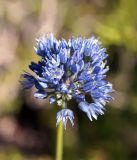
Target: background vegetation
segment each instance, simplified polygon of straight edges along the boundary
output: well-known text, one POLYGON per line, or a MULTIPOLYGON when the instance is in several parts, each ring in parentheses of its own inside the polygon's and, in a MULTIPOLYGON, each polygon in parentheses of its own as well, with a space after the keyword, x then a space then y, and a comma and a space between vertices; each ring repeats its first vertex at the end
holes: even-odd
POLYGON ((75 127, 68 126, 67 131, 65 131, 64 160, 137 160, 137 0, 48 0, 1 0, 0 3, 0 160, 53 160, 55 155, 56 131, 56 118, 57 106, 51 106, 45 101, 40 101, 33 98, 33 91, 22 91, 19 82, 20 75, 27 67, 31 60, 37 61, 39 57, 34 54, 33 46, 35 45, 35 38, 44 33, 50 32, 54 32, 57 38, 68 38, 72 36, 84 36, 89 37, 93 35, 99 38, 107 49, 109 54, 108 63, 110 67, 108 78, 109 81, 114 84, 115 94, 114 93, 115 101, 106 106, 106 112, 104 116, 100 116, 97 121, 90 122, 86 116, 77 108, 76 103, 72 101, 70 105, 73 109, 75 113, 75 127))

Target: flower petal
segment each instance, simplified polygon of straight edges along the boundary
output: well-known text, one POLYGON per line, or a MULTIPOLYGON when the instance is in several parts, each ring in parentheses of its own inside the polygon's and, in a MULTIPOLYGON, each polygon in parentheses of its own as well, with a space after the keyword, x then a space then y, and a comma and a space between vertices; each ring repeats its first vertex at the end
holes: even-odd
POLYGON ((38 91, 34 93, 34 97, 39 99, 43 99, 47 97, 47 93, 43 91, 38 91))

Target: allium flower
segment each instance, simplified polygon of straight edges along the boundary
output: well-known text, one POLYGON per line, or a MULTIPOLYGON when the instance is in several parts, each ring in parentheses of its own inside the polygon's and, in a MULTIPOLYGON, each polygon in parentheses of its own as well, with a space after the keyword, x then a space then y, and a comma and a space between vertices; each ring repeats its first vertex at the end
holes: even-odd
POLYGON ((57 126, 60 122, 61 120, 63 122, 64 126, 65 130, 66 128, 66 127, 68 119, 69 119, 73 127, 74 124, 73 119, 74 119, 74 115, 72 111, 69 109, 63 109, 57 113, 57 119, 56 117, 57 121, 56 125, 57 123, 57 126))
MULTIPOLYGON (((97 115, 102 115, 104 112, 104 107, 106 103, 112 99, 110 94, 113 90, 112 85, 104 79, 109 68, 106 64, 105 58, 107 58, 106 49, 102 48, 101 43, 94 37, 87 39, 81 37, 77 38, 73 37, 67 41, 65 39, 57 40, 52 33, 37 39, 37 45, 35 49, 36 53, 41 57, 41 61, 37 63, 33 62, 28 66, 34 73, 35 71, 36 76, 26 73, 22 74, 23 79, 21 83, 26 90, 34 86, 35 86, 37 90, 34 94, 34 97, 38 98, 43 99, 48 97, 50 104, 55 102, 60 106, 72 99, 76 100, 80 109, 85 112, 90 120, 93 118, 97 119, 97 115), (86 96, 92 98, 92 102, 87 102, 86 96)), ((65 109, 63 109, 57 113, 57 126, 60 121, 63 121, 64 126, 66 129, 67 120, 69 119, 73 126, 73 121, 74 117, 73 113, 69 108, 68 110, 65 104, 65 109)))

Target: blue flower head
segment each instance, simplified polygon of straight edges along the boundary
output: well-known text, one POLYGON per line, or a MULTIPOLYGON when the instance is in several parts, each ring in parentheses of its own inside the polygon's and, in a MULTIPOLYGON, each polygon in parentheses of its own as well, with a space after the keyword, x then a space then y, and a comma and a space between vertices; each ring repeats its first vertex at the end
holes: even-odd
MULTIPOLYGON (((37 44, 35 48, 36 53, 41 57, 41 61, 37 63, 33 62, 28 67, 36 74, 34 76, 26 72, 27 73, 22 74, 22 78, 21 82, 22 86, 26 89, 31 89, 34 85, 37 90, 34 94, 34 97, 41 99, 48 98, 50 104, 55 103, 61 107, 65 101, 66 102, 72 99, 76 100, 80 109, 84 112, 92 122, 92 118, 97 119, 97 116, 104 114, 104 107, 112 98, 110 94, 113 90, 112 88, 112 84, 105 80, 106 76, 106 72, 110 69, 106 64, 106 59, 108 55, 106 53, 106 49, 102 48, 101 43, 94 36, 88 39, 80 37, 76 38, 73 37, 66 41, 65 39, 57 40, 52 33, 37 39, 37 44), (92 102, 88 102, 86 96, 92 98, 92 102)), ((68 118, 73 125, 74 116, 72 111, 65 105, 64 109, 63 109, 57 113, 57 125, 62 121, 66 129, 68 118)))

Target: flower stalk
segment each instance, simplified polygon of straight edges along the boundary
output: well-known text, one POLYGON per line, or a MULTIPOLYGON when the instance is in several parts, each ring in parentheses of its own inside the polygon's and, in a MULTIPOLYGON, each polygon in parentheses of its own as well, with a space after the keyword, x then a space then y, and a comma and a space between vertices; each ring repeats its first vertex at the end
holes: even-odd
MULTIPOLYGON (((60 121, 60 122, 57 127, 57 135, 56 150, 56 160, 62 160, 63 158, 63 136, 64 138, 63 134, 64 132, 63 121, 60 121)), ((65 108, 65 101, 63 101, 62 105, 62 109, 65 108)))
POLYGON ((56 160, 62 160, 63 154, 63 133, 64 127, 63 129, 63 124, 61 121, 60 123, 57 127, 57 138, 56 151, 56 160))

